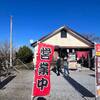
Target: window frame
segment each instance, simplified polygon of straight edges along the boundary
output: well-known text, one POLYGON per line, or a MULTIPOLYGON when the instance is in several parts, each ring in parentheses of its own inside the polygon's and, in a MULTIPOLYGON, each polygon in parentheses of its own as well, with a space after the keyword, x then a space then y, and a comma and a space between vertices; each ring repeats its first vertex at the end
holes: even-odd
POLYGON ((62 31, 61 29, 61 36, 59 37, 63 38, 67 38, 67 31, 63 29, 62 31))

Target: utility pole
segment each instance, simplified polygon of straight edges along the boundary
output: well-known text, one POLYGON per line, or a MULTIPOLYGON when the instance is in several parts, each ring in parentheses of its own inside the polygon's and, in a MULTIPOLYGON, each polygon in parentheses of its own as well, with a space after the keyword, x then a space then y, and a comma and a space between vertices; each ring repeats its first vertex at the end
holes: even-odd
POLYGON ((12 16, 10 16, 10 67, 12 67, 12 16))

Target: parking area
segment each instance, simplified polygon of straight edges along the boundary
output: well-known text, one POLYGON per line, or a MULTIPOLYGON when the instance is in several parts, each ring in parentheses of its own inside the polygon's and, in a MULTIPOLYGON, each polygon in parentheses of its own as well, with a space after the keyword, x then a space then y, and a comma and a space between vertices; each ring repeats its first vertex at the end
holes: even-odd
MULTIPOLYGON (((41 97, 37 97, 33 99, 36 100, 74 100, 95 100, 95 72, 85 68, 84 67, 81 71, 73 70, 71 70, 69 75, 67 76, 63 76, 62 72, 59 77, 52 70, 51 73, 51 88, 50 95, 47 96, 42 98, 41 97)), ((34 75, 32 70, 21 70, 20 73, 17 73, 17 76, 13 79, 6 85, 1 89, 0 90, 0 100, 31 100, 31 94, 33 79, 33 75, 34 75)))

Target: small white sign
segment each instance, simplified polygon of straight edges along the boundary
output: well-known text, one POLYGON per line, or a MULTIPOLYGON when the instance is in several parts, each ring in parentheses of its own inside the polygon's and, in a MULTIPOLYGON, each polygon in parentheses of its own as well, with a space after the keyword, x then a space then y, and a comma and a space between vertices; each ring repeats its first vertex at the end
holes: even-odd
POLYGON ((98 68, 98 73, 100 73, 100 68, 98 68))

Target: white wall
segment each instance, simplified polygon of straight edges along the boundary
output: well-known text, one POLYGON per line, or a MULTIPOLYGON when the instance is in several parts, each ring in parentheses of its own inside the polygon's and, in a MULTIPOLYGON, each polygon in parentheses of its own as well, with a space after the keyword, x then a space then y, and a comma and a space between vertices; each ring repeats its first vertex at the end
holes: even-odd
POLYGON ((60 31, 59 33, 51 37, 43 42, 44 43, 52 44, 53 45, 66 46, 71 46, 84 47, 89 47, 89 46, 80 40, 75 37, 74 37, 69 33, 67 33, 67 38, 62 38, 60 37, 61 33, 60 31))

